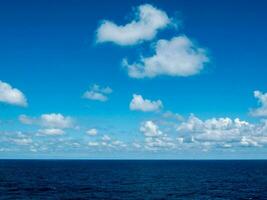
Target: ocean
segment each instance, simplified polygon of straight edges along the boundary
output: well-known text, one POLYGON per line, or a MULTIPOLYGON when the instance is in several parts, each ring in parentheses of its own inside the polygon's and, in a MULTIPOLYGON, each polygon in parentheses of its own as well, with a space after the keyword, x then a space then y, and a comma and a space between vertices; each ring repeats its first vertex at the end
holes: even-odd
POLYGON ((267 199, 267 161, 261 160, 233 161, 212 160, 200 161, 158 160, 0 160, 0 199, 108 199, 190 199, 203 200, 208 199, 212 200, 223 199, 267 199))

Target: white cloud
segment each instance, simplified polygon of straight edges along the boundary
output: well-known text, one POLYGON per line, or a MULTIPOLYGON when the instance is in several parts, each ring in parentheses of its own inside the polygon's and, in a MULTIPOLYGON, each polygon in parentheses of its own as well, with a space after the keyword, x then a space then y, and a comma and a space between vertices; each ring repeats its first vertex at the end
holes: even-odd
POLYGON ((97 129, 93 128, 88 130, 87 129, 86 133, 91 136, 96 136, 98 133, 97 129))
POLYGON ((133 145, 132 146, 137 149, 139 149, 143 146, 140 144, 135 142, 131 144, 133 145))
POLYGON ((260 146, 257 141, 257 140, 252 139, 254 138, 248 138, 250 137, 243 136, 241 139, 240 144, 244 146, 256 146, 254 147, 260 146))
POLYGON ((175 148, 176 145, 175 144, 171 138, 166 136, 166 135, 162 137, 146 137, 145 140, 145 148, 149 150, 154 150, 165 149, 165 148, 169 150, 171 148, 175 148))
POLYGON ((63 135, 65 133, 64 130, 55 128, 50 128, 48 129, 40 129, 38 132, 38 134, 45 135, 63 135))
POLYGON ((26 107, 27 105, 27 100, 24 94, 19 90, 15 88, 11 88, 13 87, 7 83, 0 81, 0 102, 3 102, 9 104, 26 107))
POLYGON ((111 141, 111 137, 107 135, 104 135, 102 138, 103 141, 111 141))
POLYGON ((187 120, 178 125, 177 129, 179 136, 183 138, 183 143, 191 143, 193 147, 199 145, 206 148, 217 147, 227 148, 242 147, 261 147, 267 145, 267 120, 262 120, 258 123, 248 123, 250 122, 240 120, 239 118, 233 119, 227 117, 223 118, 213 118, 205 120, 201 120, 193 115, 191 115, 187 120))
POLYGON ((180 121, 182 121, 184 119, 183 116, 177 113, 174 113, 170 111, 167 111, 165 112, 161 115, 165 118, 174 119, 180 121))
POLYGON ((267 93, 263 93, 259 91, 254 91, 254 97, 258 99, 259 104, 260 104, 262 105, 258 108, 251 110, 251 112, 250 112, 252 116, 259 117, 266 117, 267 115, 267 93))
POLYGON ((232 146, 233 145, 229 144, 225 143, 227 144, 222 144, 222 147, 225 148, 231 148, 232 146))
POLYGON ((19 120, 21 123, 29 125, 34 123, 34 120, 31 118, 25 115, 20 115, 19 118, 19 120))
MULTIPOLYGON (((210 151, 214 149, 220 149, 223 151, 238 151, 242 148, 249 147, 254 148, 267 147, 267 119, 262 119, 258 122, 252 123, 241 120, 238 118, 234 119, 227 117, 203 119, 199 118, 192 114, 187 118, 181 121, 175 120, 175 124, 161 124, 159 120, 155 121, 149 120, 140 124, 140 131, 144 137, 140 140, 136 140, 127 142, 118 138, 113 139, 110 135, 101 135, 98 137, 90 137, 91 141, 80 140, 81 146, 73 144, 79 140, 71 136, 58 138, 55 140, 52 136, 45 140, 43 142, 41 137, 37 137, 36 132, 1 132, 0 142, 9 144, 11 147, 13 143, 17 145, 11 148, 17 150, 28 146, 39 151, 44 148, 48 149, 53 148, 57 150, 62 149, 65 147, 86 148, 90 146, 94 149, 101 151, 110 150, 120 150, 124 149, 136 151, 176 151, 185 150, 210 151), (32 139, 28 137, 32 135, 32 139), (87 147, 83 146, 84 143, 87 147)), ((64 134, 65 129, 45 127, 40 127, 37 133, 39 136, 44 135, 59 135, 64 134)), ((40 117, 33 120, 33 124, 40 126, 40 117)), ((96 131, 92 128, 87 131, 94 134, 96 131)))
POLYGON ((191 115, 188 119, 188 120, 182 123, 178 126, 177 131, 180 133, 185 133, 185 137, 188 137, 193 138, 194 141, 217 142, 234 142, 239 141, 242 134, 249 133, 252 128, 252 125, 245 121, 241 121, 241 120, 237 118, 233 120, 229 118, 214 118, 208 119, 204 121, 198 118, 193 115, 191 115))
POLYGON ((161 135, 162 133, 159 129, 159 127, 152 121, 147 121, 145 122, 141 125, 140 130, 146 137, 156 137, 161 135))
POLYGON ((31 142, 33 142, 31 138, 15 138, 17 139, 12 139, 13 142, 18 145, 28 145, 33 143, 31 142))
POLYGON ((201 71, 206 63, 209 62, 209 59, 206 52, 204 48, 200 48, 189 39, 185 36, 179 36, 175 37, 168 41, 163 39, 158 41, 155 47, 155 55, 148 57, 143 57, 142 55, 139 61, 129 65, 127 58, 123 60, 122 65, 127 68, 129 76, 133 78, 155 77, 160 75, 177 76, 184 76, 182 77, 191 76, 197 74, 201 71))
POLYGON ((45 127, 56 128, 71 128, 73 125, 73 121, 71 117, 66 117, 59 113, 52 113, 50 114, 45 114, 41 115, 40 119, 41 125, 45 127))
POLYGON ((188 119, 177 125, 177 128, 179 141, 183 147, 191 147, 189 148, 200 147, 206 151, 212 148, 221 148, 234 149, 242 147, 260 147, 267 146, 267 120, 261 120, 257 123, 252 123, 245 121, 241 120, 238 118, 232 119, 228 117, 220 118, 212 118, 205 120, 203 120, 191 114, 188 119))
POLYGON ((92 142, 88 142, 88 146, 93 147, 99 146, 99 143, 98 142, 94 142, 90 141, 92 142))
POLYGON ((118 140, 113 140, 110 136, 106 135, 105 135, 98 141, 92 141, 88 142, 88 145, 92 147, 107 148, 118 149, 122 148, 126 148, 127 146, 127 144, 122 141, 118 140))
POLYGON ((177 140, 179 144, 183 144, 184 140, 184 138, 183 137, 179 137, 175 139, 177 140))
POLYGON ((98 85, 97 84, 93 85, 90 89, 91 90, 86 91, 83 95, 83 99, 84 98, 92 100, 100 101, 104 102, 108 100, 108 96, 107 95, 112 93, 112 89, 110 87, 106 87, 102 88, 98 85))
POLYGON ((170 25, 170 20, 165 12, 158 9, 149 4, 145 4, 138 7, 138 8, 135 14, 135 19, 129 23, 125 25, 117 25, 112 22, 107 20, 103 21, 97 31, 97 42, 101 43, 102 42, 111 42, 115 43, 119 45, 133 45, 140 42, 150 40, 154 38, 159 30, 165 28, 169 23, 170 25))
POLYGON ((139 110, 145 112, 157 111, 160 110, 163 106, 162 102, 160 100, 154 101, 153 101, 146 99, 142 99, 144 98, 140 95, 134 94, 129 106, 130 108, 130 110, 139 110))
POLYGON ((161 149, 168 149, 173 148, 176 146, 172 138, 168 137, 167 134, 163 134, 163 133, 159 128, 157 124, 156 124, 152 121, 147 121, 142 124, 141 123, 140 131, 144 134, 145 138, 145 142, 144 145, 145 149, 155 151, 161 149))
POLYGON ((116 140, 112 142, 113 147, 116 147, 114 148, 119 147, 127 147, 127 146, 124 142, 119 140, 116 140))
POLYGON ((34 124, 45 127, 50 128, 59 128, 57 129, 72 128, 74 123, 74 122, 72 118, 68 116, 63 116, 62 114, 58 113, 52 113, 48 114, 43 114, 38 118, 34 118, 24 115, 20 115, 19 118, 20 122, 27 125, 34 124))

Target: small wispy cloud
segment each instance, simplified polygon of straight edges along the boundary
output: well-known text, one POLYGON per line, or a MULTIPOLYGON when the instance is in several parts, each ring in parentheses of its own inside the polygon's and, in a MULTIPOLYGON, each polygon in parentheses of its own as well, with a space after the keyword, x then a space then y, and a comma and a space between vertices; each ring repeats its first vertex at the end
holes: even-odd
POLYGON ((95 84, 90 88, 90 89, 83 94, 83 98, 85 98, 91 100, 99 101, 104 102, 108 100, 108 95, 112 93, 112 89, 109 87, 100 87, 99 85, 95 84))
POLYGON ((98 134, 98 130, 94 128, 87 130, 86 133, 87 134, 91 136, 96 136, 98 134))
POLYGON ((41 135, 53 135, 51 136, 58 135, 63 135, 65 133, 64 130, 56 128, 50 128, 46 129, 42 129, 38 130, 38 134, 41 135))

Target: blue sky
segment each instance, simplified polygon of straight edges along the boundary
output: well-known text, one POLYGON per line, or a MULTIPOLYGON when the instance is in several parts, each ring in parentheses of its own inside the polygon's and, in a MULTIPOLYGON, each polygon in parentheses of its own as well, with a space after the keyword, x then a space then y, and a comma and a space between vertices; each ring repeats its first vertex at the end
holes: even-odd
POLYGON ((48 1, 9 1, 0 3, 0 98, 0 158, 155 158, 160 159, 229 158, 266 158, 267 134, 267 64, 266 57, 267 25, 265 8, 266 1, 176 1, 167 1, 48 1))

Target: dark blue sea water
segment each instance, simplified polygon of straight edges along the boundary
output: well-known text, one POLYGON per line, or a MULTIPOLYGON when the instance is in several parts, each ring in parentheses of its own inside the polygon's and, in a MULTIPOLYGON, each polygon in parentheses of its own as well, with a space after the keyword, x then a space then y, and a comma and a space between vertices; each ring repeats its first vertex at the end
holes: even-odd
POLYGON ((0 160, 0 199, 195 199, 199 200, 208 199, 267 199, 267 161, 103 161, 92 161, 94 160, 83 161, 25 160, 0 160))

